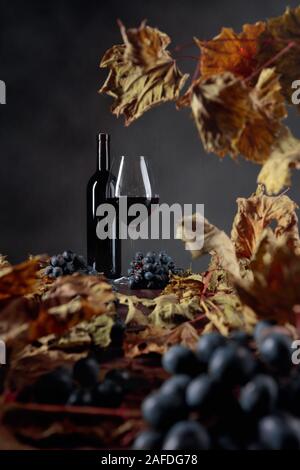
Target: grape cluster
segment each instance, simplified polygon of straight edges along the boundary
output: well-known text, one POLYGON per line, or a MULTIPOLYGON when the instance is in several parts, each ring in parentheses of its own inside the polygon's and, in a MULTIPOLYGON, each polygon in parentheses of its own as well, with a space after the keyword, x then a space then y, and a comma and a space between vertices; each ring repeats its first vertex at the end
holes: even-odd
POLYGON ((130 269, 128 270, 129 282, 130 289, 162 289, 169 283, 169 275, 178 273, 179 271, 176 267, 171 257, 164 251, 158 253, 158 255, 153 252, 148 252, 145 257, 141 252, 136 253, 135 258, 130 264, 130 269))
POLYGON ((253 336, 237 330, 228 339, 216 332, 208 333, 200 338, 195 352, 181 345, 172 346, 163 356, 162 363, 165 370, 172 375, 159 389, 148 396, 142 404, 142 414, 149 427, 136 438, 133 448, 148 450, 169 450, 216 449, 236 450, 241 449, 253 450, 266 449, 274 450, 289 449, 300 449, 300 370, 292 362, 292 340, 286 331, 267 321, 257 323, 253 336))
POLYGON ((96 270, 89 266, 83 256, 77 254, 70 250, 67 250, 60 254, 52 256, 50 260, 50 264, 45 268, 44 273, 47 276, 51 278, 57 278, 61 276, 67 275, 71 275, 75 273, 94 275, 98 274, 96 270))
POLYGON ((90 356, 80 360, 74 365, 73 370, 64 367, 60 367, 51 372, 41 376, 33 385, 23 390, 18 396, 18 400, 22 402, 33 402, 41 404, 56 404, 72 406, 91 406, 115 408, 120 406, 125 396, 131 389, 135 379, 127 369, 114 369, 107 372, 103 381, 99 381, 99 375, 100 367, 98 362, 94 357, 90 356))

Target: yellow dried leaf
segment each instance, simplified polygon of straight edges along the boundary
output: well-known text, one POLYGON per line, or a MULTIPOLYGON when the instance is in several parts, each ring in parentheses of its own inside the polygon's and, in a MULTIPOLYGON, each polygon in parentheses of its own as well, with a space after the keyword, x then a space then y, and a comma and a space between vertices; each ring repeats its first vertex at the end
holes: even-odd
POLYGON ((111 286, 104 277, 98 276, 82 276, 78 274, 77 275, 61 277, 54 283, 43 298, 37 319, 31 324, 30 331, 30 336, 32 340, 51 334, 64 334, 68 329, 85 320, 88 320, 95 316, 103 314, 114 314, 116 297, 111 286))
POLYGON ((109 75, 99 93, 106 93, 113 97, 115 101, 112 107, 112 112, 118 116, 125 115, 125 125, 128 125, 154 106, 170 100, 176 100, 188 76, 181 73, 172 57, 165 49, 169 42, 169 38, 158 30, 142 24, 138 30, 127 30, 121 26, 123 36, 125 40, 125 44, 114 46, 105 53, 99 67, 110 69, 109 75))
POLYGON ((232 28, 222 28, 221 33, 211 40, 207 41, 201 41, 195 38, 196 44, 201 48, 201 57, 200 68, 202 76, 209 76, 227 71, 231 72, 238 76, 247 77, 257 68, 257 62, 255 57, 257 53, 258 38, 265 29, 265 23, 261 22, 255 24, 244 24, 243 31, 239 34, 235 33, 232 28))
POLYGON ((298 219, 296 214, 297 204, 292 201, 288 196, 284 195, 273 197, 265 195, 263 186, 259 186, 256 192, 248 198, 238 198, 237 202, 238 210, 234 220, 231 234, 231 238, 234 244, 237 258, 251 260, 255 253, 265 229, 274 221, 276 222, 274 233, 277 238, 287 237, 292 238, 298 242, 299 238, 298 225, 298 219))
POLYGON ((276 145, 273 149, 272 152, 260 171, 258 178, 258 182, 264 184, 268 193, 271 194, 276 194, 282 190, 285 186, 289 186, 291 183, 291 169, 295 168, 300 169, 300 140, 294 137, 288 128, 283 128, 281 134, 278 139, 276 145))
MULTIPOLYGON (((192 249, 191 253, 194 258, 198 258, 204 254, 209 253, 217 256, 219 263, 224 269, 234 276, 239 277, 240 274, 233 243, 223 230, 219 230, 215 225, 210 224, 201 214, 197 213, 192 216, 184 218, 178 227, 177 236, 179 238, 185 243, 186 249, 190 250, 192 249), (201 249, 193 249, 194 242, 192 238, 193 237, 195 228, 201 224, 202 223, 204 228, 203 239, 203 245, 201 249), (187 222, 191 220, 192 218, 192 224, 189 223, 188 226, 192 226, 193 233, 189 233, 186 227, 187 222)), ((198 238, 201 238, 199 233, 198 238)))

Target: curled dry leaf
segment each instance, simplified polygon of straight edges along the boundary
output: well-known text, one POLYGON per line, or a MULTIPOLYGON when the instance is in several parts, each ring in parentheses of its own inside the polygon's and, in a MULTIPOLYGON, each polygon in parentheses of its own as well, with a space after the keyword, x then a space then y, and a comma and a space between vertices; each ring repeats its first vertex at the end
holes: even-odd
POLYGON ((294 312, 294 307, 300 304, 300 292, 299 288, 300 278, 300 256, 295 250, 293 240, 284 239, 276 240, 275 235, 269 230, 267 230, 256 251, 255 258, 251 263, 251 267, 253 278, 251 282, 247 282, 242 280, 236 280, 236 289, 241 300, 244 304, 249 306, 256 312, 259 317, 275 319, 279 324, 296 323, 296 316, 294 312))
POLYGON ((180 321, 192 320, 197 312, 199 312, 199 298, 195 296, 191 298, 183 298, 179 301, 176 294, 166 294, 160 296, 155 299, 156 304, 154 309, 149 316, 149 321, 154 325, 162 328, 166 327, 171 327, 175 325, 180 321))
MULTIPOLYGON (((236 277, 239 277, 240 273, 233 244, 228 236, 224 232, 208 222, 200 213, 197 213, 192 216, 184 218, 178 227, 177 233, 177 237, 181 239, 186 245, 186 249, 190 250, 192 248, 191 255, 192 253, 193 258, 197 258, 207 253, 213 254, 217 256, 220 264, 224 270, 236 277), (194 235, 196 226, 200 225, 202 222, 204 229, 202 249, 194 250, 194 242, 192 238, 194 235), (189 233, 187 230, 186 225, 190 226, 191 224, 193 232, 189 233), (188 223, 190 220, 192 224, 188 223)), ((199 233, 198 235, 198 241, 200 238, 199 233)))
POLYGON ((267 21, 265 31, 258 37, 259 49, 256 58, 260 66, 264 66, 266 62, 275 58, 274 63, 276 70, 280 76, 280 81, 283 93, 287 101, 291 104, 291 98, 293 91, 292 84, 295 80, 299 80, 300 75, 299 52, 300 26, 300 6, 293 9, 287 8, 284 14, 278 17, 272 18, 267 21))
POLYGON ((221 33, 211 40, 207 41, 201 41, 195 38, 196 44, 201 48, 201 55, 200 70, 203 77, 209 76, 227 71, 231 72, 238 76, 245 78, 252 74, 257 66, 257 62, 256 57, 259 37, 265 28, 265 22, 258 22, 255 24, 245 24, 241 33, 237 34, 230 28, 222 28, 221 33))
POLYGON ((169 60, 171 59, 170 53, 166 49, 171 41, 170 37, 156 28, 153 28, 146 25, 146 21, 143 21, 139 28, 134 28, 126 29, 124 25, 120 22, 120 29, 125 47, 125 59, 135 65, 146 67, 156 66, 157 62, 169 60))
POLYGON ((74 275, 60 278, 56 281, 43 298, 38 317, 32 324, 30 330, 30 339, 34 340, 40 337, 52 334, 63 334, 70 328, 83 321, 88 320, 97 315, 115 313, 115 302, 116 298, 111 286, 104 277, 74 275))
POLYGON ((143 355, 153 353, 157 353, 163 355, 169 348, 175 344, 181 344, 190 348, 194 349, 199 339, 199 334, 195 328, 189 322, 185 322, 171 330, 163 329, 157 326, 150 326, 146 329, 138 333, 126 333, 124 344, 124 352, 126 357, 133 358, 143 355))
POLYGON ((279 81, 279 77, 273 68, 266 68, 261 72, 256 85, 249 93, 249 105, 244 128, 240 136, 237 146, 238 151, 246 158, 254 162, 261 163, 267 160, 282 128, 281 122, 287 115, 283 96, 281 93, 281 87, 279 81))
POLYGON ((249 99, 249 92, 246 86, 230 72, 229 72, 199 80, 193 84, 189 91, 178 102, 178 107, 191 105, 193 116, 204 147, 207 152, 213 152, 222 157, 228 154, 235 156, 237 152, 236 146, 245 124, 245 120, 249 99))
POLYGON ((125 115, 125 124, 128 125, 154 106, 170 100, 176 100, 188 76, 181 73, 166 48, 170 41, 167 35, 142 23, 139 29, 126 30, 122 25, 121 29, 125 44, 114 46, 105 53, 99 67, 110 69, 109 75, 99 93, 106 93, 115 99, 111 111, 118 116, 125 115))
POLYGON ((241 330, 251 333, 257 321, 257 318, 254 312, 248 308, 245 308, 236 294, 222 293, 218 293, 211 298, 204 301, 201 304, 204 310, 206 316, 210 321, 206 327, 204 332, 215 330, 219 331, 223 336, 228 336, 231 331, 236 330, 241 330))
POLYGON ((206 151, 216 153, 222 157, 228 154, 235 158, 240 152, 245 158, 255 162, 261 163, 269 157, 272 147, 281 130, 281 121, 286 115, 284 99, 280 92, 279 78, 273 69, 264 69, 261 73, 255 87, 251 88, 230 72, 226 72, 203 79, 199 79, 190 89, 178 103, 179 106, 190 105, 197 128, 206 151))
POLYGON ((173 275, 171 278, 169 283, 164 290, 162 294, 175 294, 178 300, 191 299, 195 297, 199 297, 200 298, 204 290, 204 280, 202 275, 198 274, 193 274, 186 276, 181 276, 173 275))
POLYGON ((298 219, 296 214, 297 204, 292 201, 288 196, 284 195, 273 197, 266 195, 263 186, 259 185, 256 192, 248 198, 238 198, 237 202, 238 210, 234 220, 231 235, 232 242, 234 243, 236 254, 238 259, 251 260, 255 253, 266 228, 274 221, 277 223, 274 231, 276 238, 288 238, 293 239, 297 243, 299 242, 298 219))
POLYGON ((286 186, 290 186, 291 182, 291 169, 295 168, 300 169, 300 140, 294 137, 288 128, 284 127, 268 159, 264 164, 258 176, 258 182, 264 184, 268 193, 271 194, 276 194, 282 190, 286 186))
POLYGON ((7 257, 0 254, 0 273, 1 271, 1 270, 10 266, 10 264, 7 260, 7 257))
MULTIPOLYGON (((147 325, 148 323, 147 317, 145 315, 136 305, 140 303, 141 299, 135 296, 129 296, 122 294, 118 293, 117 296, 118 300, 121 305, 125 305, 129 308, 126 316, 125 323, 127 325, 134 323, 141 325, 147 325)), ((146 302, 146 306, 155 305, 155 302, 150 299, 148 303, 147 300, 149 299, 142 299, 146 302)))
POLYGON ((4 267, 0 272, 0 301, 4 301, 18 297, 25 296, 36 292, 39 287, 40 281, 37 275, 39 268, 40 261, 39 257, 35 257, 17 265, 4 267))

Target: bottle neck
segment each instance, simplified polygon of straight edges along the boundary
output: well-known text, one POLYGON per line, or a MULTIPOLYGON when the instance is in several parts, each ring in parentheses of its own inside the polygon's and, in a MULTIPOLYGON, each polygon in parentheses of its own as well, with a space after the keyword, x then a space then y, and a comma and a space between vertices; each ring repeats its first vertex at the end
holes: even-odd
POLYGON ((97 170, 100 171, 109 171, 110 167, 110 138, 108 134, 100 134, 98 137, 98 147, 97 152, 98 150, 97 163, 97 170))

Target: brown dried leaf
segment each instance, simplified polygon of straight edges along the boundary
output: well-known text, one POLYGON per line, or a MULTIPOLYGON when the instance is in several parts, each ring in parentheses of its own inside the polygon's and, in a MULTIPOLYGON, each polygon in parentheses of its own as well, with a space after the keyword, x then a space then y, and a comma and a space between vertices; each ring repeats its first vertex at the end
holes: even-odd
POLYGON ((131 29, 127 31, 122 24, 121 29, 125 44, 114 46, 105 53, 99 67, 110 69, 109 75, 99 93, 106 93, 115 99, 111 111, 118 116, 123 114, 125 118, 125 125, 128 125, 154 106, 170 100, 176 100, 188 76, 181 73, 166 48, 169 42, 168 36, 161 32, 142 23, 139 29, 131 29))
POLYGON ((40 261, 39 257, 35 257, 15 266, 8 266, 0 270, 0 302, 6 300, 31 294, 37 290, 39 286, 39 280, 37 276, 40 261))
POLYGON ((213 152, 222 157, 228 154, 235 156, 237 155, 237 143, 243 130, 249 106, 249 91, 245 85, 230 72, 225 73, 207 78, 198 80, 187 93, 178 103, 179 106, 190 105, 192 110, 193 116, 204 147, 207 152, 213 152))
POLYGON ((104 314, 114 314, 116 297, 112 290, 111 286, 104 277, 96 276, 88 276, 75 275, 63 277, 57 280, 43 298, 37 320, 31 324, 30 333, 31 340, 54 333, 55 334, 64 334, 68 329, 85 320, 89 320, 94 316, 104 314))
POLYGON ((156 326, 151 326, 139 333, 126 333, 124 344, 124 352, 126 357, 133 358, 146 354, 154 353, 163 354, 172 346, 175 344, 181 344, 190 348, 194 349, 199 338, 199 335, 196 329, 188 322, 185 322, 171 330, 164 329, 156 326))
MULTIPOLYGON (((220 264, 223 268, 225 270, 236 277, 239 277, 240 273, 233 244, 229 237, 215 226, 211 224, 200 214, 196 213, 191 218, 187 217, 183 219, 178 227, 177 236, 179 238, 184 242, 188 250, 192 249, 191 253, 194 258, 198 258, 204 254, 209 253, 217 256, 220 264), (202 221, 204 228, 204 237, 202 249, 195 250, 192 237, 193 237, 194 233, 189 233, 185 225, 185 224, 192 219, 192 230, 194 231, 196 227, 196 220, 198 227, 202 221)), ((199 234, 198 238, 200 238, 199 234)))
POLYGON ((249 88, 246 84, 231 73, 227 72, 204 79, 200 79, 194 84, 183 98, 177 104, 185 106, 190 104, 197 127, 205 149, 209 152, 214 152, 222 157, 228 154, 234 157, 240 153, 249 160, 261 163, 269 157, 273 145, 280 132, 282 126, 281 121, 286 115, 286 111, 283 96, 281 97, 279 79, 273 69, 264 69, 261 73, 255 88, 249 88))
POLYGON ((266 30, 258 37, 259 49, 256 59, 259 65, 262 66, 267 62, 277 56, 274 65, 278 74, 280 75, 280 82, 282 87, 282 91, 287 101, 291 104, 291 97, 293 92, 292 83, 300 78, 299 53, 300 27, 300 6, 293 9, 287 8, 283 15, 269 19, 266 24, 266 30), (279 56, 276 55, 288 47, 287 51, 279 56), (289 47, 294 43, 295 47, 289 47))
POLYGON ((221 33, 213 39, 209 41, 201 41, 195 38, 196 44, 201 48, 201 59, 200 66, 201 74, 205 77, 224 72, 229 71, 238 76, 246 78, 256 69, 257 65, 256 55, 257 53, 258 39, 265 28, 265 22, 258 22, 255 24, 244 24, 243 31, 239 34, 235 33, 231 28, 222 28, 221 33))
POLYGON ((274 148, 271 154, 263 166, 258 177, 258 182, 264 184, 268 193, 271 194, 276 194, 282 190, 286 186, 290 186, 291 182, 291 169, 295 168, 300 169, 300 140, 294 137, 288 128, 283 128, 274 148))
POLYGON ((296 316, 294 312, 294 307, 300 304, 300 292, 299 288, 300 278, 300 257, 294 248, 294 244, 284 239, 277 240, 271 231, 267 231, 262 239, 256 252, 254 260, 250 263, 253 276, 252 282, 240 280, 236 280, 236 288, 239 296, 243 303, 249 306, 256 312, 259 317, 275 319, 279 324, 296 323, 296 316))
POLYGON ((7 257, 0 254, 0 273, 1 271, 1 270, 10 266, 10 264, 7 260, 7 257))
POLYGON ((297 205, 287 195, 281 195, 274 197, 267 196, 264 192, 264 188, 261 184, 255 193, 248 198, 238 198, 237 202, 238 210, 234 220, 231 235, 231 239, 234 243, 236 254, 238 259, 242 259, 251 260, 256 251, 262 236, 266 228, 275 220, 276 224, 274 231, 276 238, 291 238, 298 243, 299 239, 298 224, 298 219, 296 213, 297 205))
POLYGON ((248 332, 252 332, 253 328, 257 321, 256 315, 250 309, 246 309, 242 305, 240 300, 236 294, 219 293, 208 299, 207 299, 202 303, 206 316, 211 321, 206 327, 205 332, 215 330, 219 331, 223 336, 228 336, 231 331, 236 330, 243 330, 248 332))
POLYGON ((158 62, 172 59, 171 58, 170 54, 166 49, 171 42, 170 37, 166 34, 155 28, 150 27, 146 25, 146 21, 143 21, 139 28, 126 29, 124 25, 120 22, 120 29, 125 47, 125 52, 124 59, 135 65, 143 67, 148 67, 155 66, 158 62))
POLYGON ((261 163, 265 161, 269 158, 272 148, 282 128, 281 122, 287 115, 283 96, 281 93, 281 87, 279 81, 279 77, 272 68, 267 68, 262 70, 257 83, 249 95, 250 106, 247 115, 245 126, 240 136, 237 146, 238 151, 246 158, 254 162, 261 163))
POLYGON ((197 312, 200 310, 198 297, 187 298, 183 298, 179 301, 175 294, 166 294, 155 298, 156 305, 154 309, 148 318, 151 323, 156 326, 162 328, 166 327, 171 327, 175 325, 180 321, 192 320, 197 312))

